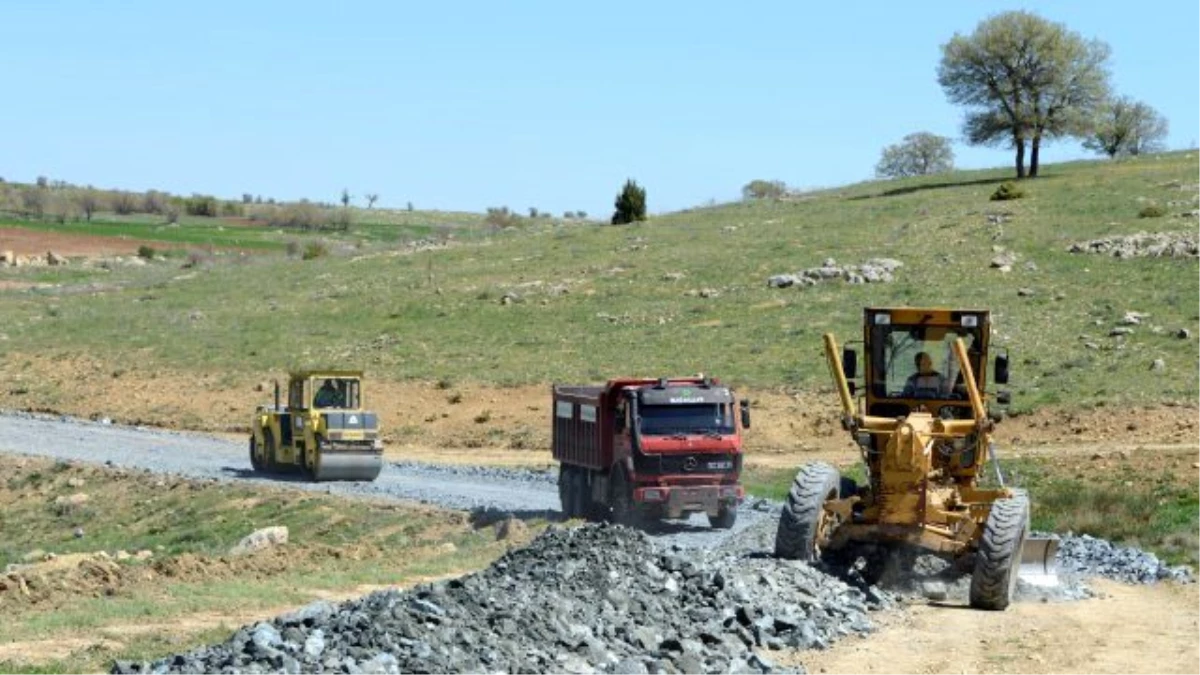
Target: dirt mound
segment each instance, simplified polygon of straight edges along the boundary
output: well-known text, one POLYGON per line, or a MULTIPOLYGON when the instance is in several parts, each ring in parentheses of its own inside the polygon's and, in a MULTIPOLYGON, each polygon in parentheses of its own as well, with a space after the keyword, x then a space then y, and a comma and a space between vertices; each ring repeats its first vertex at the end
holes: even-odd
POLYGON ((57 605, 70 598, 81 597, 98 597, 115 594, 122 588, 145 577, 145 571, 119 564, 104 552, 62 555, 43 562, 23 565, 12 565, 0 579, 0 611, 23 605, 57 605))

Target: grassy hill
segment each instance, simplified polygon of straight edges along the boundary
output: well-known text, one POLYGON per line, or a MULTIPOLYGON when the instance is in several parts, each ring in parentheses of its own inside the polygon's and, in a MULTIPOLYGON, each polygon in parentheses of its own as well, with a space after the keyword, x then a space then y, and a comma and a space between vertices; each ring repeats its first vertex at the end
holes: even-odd
POLYGON ((1196 258, 1128 259, 1068 253, 1072 242, 1145 231, 1197 232, 1197 218, 1177 215, 1197 208, 1197 156, 1180 152, 1121 162, 1101 161, 1042 166, 1043 177, 1022 183, 1025 199, 997 202, 988 199, 1011 170, 970 171, 917 179, 865 183, 780 201, 735 203, 675 213, 620 227, 542 221, 433 251, 399 251, 382 232, 439 225, 415 213, 408 222, 357 226, 344 237, 358 248, 309 261, 275 255, 218 259, 210 265, 181 271, 178 260, 133 269, 0 269, 0 281, 61 282, 60 288, 0 290, 0 312, 5 317, 0 348, 10 359, 32 353, 68 356, 82 353, 129 368, 190 370, 219 373, 277 370, 296 365, 340 364, 366 367, 376 377, 509 384, 600 379, 619 374, 712 373, 741 386, 809 389, 827 385, 819 335, 832 329, 844 339, 858 336, 862 306, 895 304, 984 307, 993 309, 998 341, 1013 354, 1013 391, 1019 408, 1195 400, 1200 289, 1196 258), (806 288, 768 289, 767 277, 820 265, 827 258, 855 265, 875 256, 904 262, 891 284, 828 283, 806 288), (1130 336, 1108 336, 1128 310, 1148 315, 1130 336), (1008 274, 988 268, 1000 247, 1018 256, 1008 274), (1167 208, 1165 217, 1141 218, 1138 213, 1150 202, 1167 208), (1156 358, 1165 362, 1164 372, 1150 369, 1156 358))

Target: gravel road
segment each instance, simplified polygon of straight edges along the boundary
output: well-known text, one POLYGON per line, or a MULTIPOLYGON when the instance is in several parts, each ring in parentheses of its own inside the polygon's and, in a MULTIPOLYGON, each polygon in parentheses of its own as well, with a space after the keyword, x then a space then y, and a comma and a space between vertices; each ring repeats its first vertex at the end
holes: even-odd
MULTIPOLYGON (((0 410, 0 452, 5 452, 147 470, 195 478, 258 482, 341 495, 413 501, 454 509, 508 512, 520 517, 531 516, 558 517, 557 474, 543 471, 481 467, 444 466, 412 462, 388 463, 374 482, 342 482, 311 484, 298 475, 258 476, 249 468, 248 445, 205 434, 120 425, 61 416, 0 410)), ((772 517, 770 506, 751 499, 741 510, 737 524, 730 530, 713 530, 701 514, 688 521, 669 521, 650 534, 663 544, 708 549, 736 540, 738 534, 772 517)))

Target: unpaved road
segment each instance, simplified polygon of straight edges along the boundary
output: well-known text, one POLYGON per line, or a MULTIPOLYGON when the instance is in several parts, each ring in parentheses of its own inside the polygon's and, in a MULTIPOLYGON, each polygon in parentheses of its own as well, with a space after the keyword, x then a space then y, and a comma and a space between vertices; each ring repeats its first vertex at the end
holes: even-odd
POLYGON ((801 662, 813 673, 1200 673, 1200 594, 1196 585, 1159 584, 1151 586, 1129 586, 1103 580, 1092 580, 1091 585, 1102 597, 1067 603, 1016 603, 1004 612, 978 612, 958 606, 917 605, 902 612, 879 616, 880 632, 865 638, 851 638, 835 643, 828 651, 793 653, 787 663, 801 662))
MULTIPOLYGON (((374 482, 338 482, 313 484, 296 475, 261 476, 250 471, 247 442, 237 442, 204 434, 107 424, 59 416, 9 412, 0 414, 0 451, 174 474, 194 478, 267 482, 338 495, 415 501, 455 509, 492 509, 527 516, 558 517, 559 501, 555 476, 543 472, 479 468, 466 469, 414 463, 388 463, 374 482)), ((743 507, 733 530, 711 530, 702 514, 688 521, 671 523, 654 534, 669 543, 698 548, 714 548, 733 539, 740 532, 766 519, 768 514, 743 507)))

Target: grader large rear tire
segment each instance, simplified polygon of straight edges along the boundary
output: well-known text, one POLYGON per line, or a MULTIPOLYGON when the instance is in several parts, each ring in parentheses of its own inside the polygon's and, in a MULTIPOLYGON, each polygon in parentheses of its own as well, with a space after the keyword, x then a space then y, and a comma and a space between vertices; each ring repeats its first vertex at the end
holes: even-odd
POLYGON ((1004 610, 1012 601, 1016 588, 1023 544, 1029 528, 1030 509, 1027 495, 1022 491, 1014 491, 1013 497, 993 502, 980 542, 970 588, 970 605, 975 608, 989 610, 1004 610))
POLYGON ((821 547, 837 525, 824 510, 826 500, 839 498, 840 476, 838 470, 827 464, 818 462, 804 465, 795 477, 782 511, 775 542, 776 557, 814 562, 820 558, 821 547))

